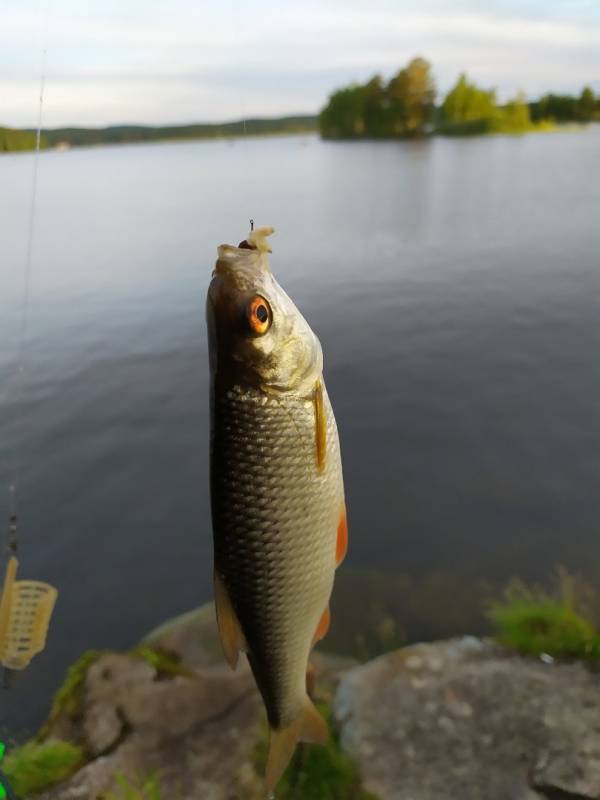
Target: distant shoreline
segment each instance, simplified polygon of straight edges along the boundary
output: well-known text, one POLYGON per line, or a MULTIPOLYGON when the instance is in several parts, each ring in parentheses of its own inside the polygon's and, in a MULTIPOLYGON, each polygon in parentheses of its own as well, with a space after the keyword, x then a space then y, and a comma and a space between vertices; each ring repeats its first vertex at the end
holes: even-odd
MULTIPOLYGON (((41 149, 65 150, 74 147, 102 145, 138 144, 148 142, 191 141, 203 139, 228 139, 274 135, 290 135, 318 132, 318 115, 297 115, 276 118, 254 118, 224 123, 191 124, 168 126, 120 125, 97 128, 66 127, 42 130, 40 142, 41 149)), ((5 152, 31 151, 35 149, 36 131, 29 129, 24 130, 0 127, 0 153, 5 152)))
MULTIPOLYGON (((73 149, 148 144, 178 144, 202 141, 234 141, 246 138, 261 138, 319 134, 318 116, 301 118, 306 121, 296 127, 292 125, 272 128, 261 124, 259 128, 247 124, 245 132, 239 129, 241 122, 198 126, 212 130, 197 134, 180 134, 180 130, 197 126, 174 126, 167 135, 154 135, 161 129, 150 126, 116 126, 94 129, 90 128, 50 129, 42 131, 41 150, 49 152, 59 152, 73 149), (112 133, 123 128, 151 134, 143 136, 125 136, 120 138, 112 133), (71 130, 75 135, 60 139, 58 134, 71 130)), ((507 136, 515 137, 535 133, 555 133, 580 132, 594 123, 569 123, 534 125, 524 131, 488 131, 435 129, 418 135, 376 136, 363 135, 347 136, 319 136, 324 142, 402 142, 445 138, 450 139, 507 136)), ((0 155, 32 152, 35 148, 35 131, 14 129, 0 127, 0 155), (6 136, 11 140, 7 144, 6 136)), ((282 120, 252 120, 261 123, 290 121, 298 118, 282 118, 282 120)))

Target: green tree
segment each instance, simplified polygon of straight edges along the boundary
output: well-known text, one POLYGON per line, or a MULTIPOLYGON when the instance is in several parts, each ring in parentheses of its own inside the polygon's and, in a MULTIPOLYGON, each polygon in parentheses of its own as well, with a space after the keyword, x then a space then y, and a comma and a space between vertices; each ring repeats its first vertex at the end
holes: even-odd
POLYGON ((330 96, 328 104, 322 111, 319 118, 319 122, 321 133, 325 138, 351 138, 364 135, 365 131, 365 94, 364 87, 357 85, 352 86, 336 91, 330 96))
POLYGON ((536 121, 547 119, 557 122, 568 122, 577 119, 577 98, 567 95, 558 95, 550 93, 542 97, 535 103, 530 105, 532 119, 536 121))
POLYGON ((526 99, 523 93, 519 93, 515 98, 507 103, 502 107, 498 108, 492 123, 491 130, 501 133, 522 133, 532 129, 532 124, 529 109, 526 99))
POLYGON ((461 73, 456 84, 447 94, 442 105, 442 119, 444 123, 451 125, 491 120, 496 115, 496 97, 495 90, 486 90, 478 88, 475 84, 469 81, 465 73, 461 73))
POLYGON ((577 102, 577 116, 582 121, 589 121, 593 119, 596 105, 596 100, 593 91, 590 87, 584 87, 577 102))
POLYGON ((387 89, 389 103, 392 132, 397 135, 414 135, 423 133, 432 117, 436 93, 435 85, 429 62, 423 58, 418 57, 411 60, 407 66, 399 71, 395 77, 389 82, 387 89))
POLYGON ((389 124, 389 103, 383 79, 380 75, 375 75, 364 87, 364 115, 365 131, 367 135, 375 137, 387 136, 390 135, 389 124))

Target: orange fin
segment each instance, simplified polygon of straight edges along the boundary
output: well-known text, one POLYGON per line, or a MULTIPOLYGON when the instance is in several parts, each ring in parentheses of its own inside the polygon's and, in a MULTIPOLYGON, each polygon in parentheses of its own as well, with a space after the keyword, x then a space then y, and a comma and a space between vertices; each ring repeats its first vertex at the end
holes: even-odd
POLYGON ((329 736, 329 732, 325 721, 307 695, 303 711, 298 719, 285 729, 271 729, 270 746, 266 769, 266 782, 268 794, 272 793, 290 761, 298 741, 326 744, 329 736))
POLYGON ((240 625, 230 600, 227 590, 223 581, 215 570, 214 575, 214 584, 217 621, 221 642, 226 660, 234 671, 237 665, 240 651, 247 651, 247 645, 240 625))
POLYGON ((312 642, 312 646, 325 637, 329 629, 331 620, 330 610, 328 606, 323 613, 321 617, 313 638, 312 642))
POLYGON ((313 391, 313 404, 315 415, 315 432, 316 458, 317 468, 320 473, 324 471, 326 460, 327 424, 324 402, 323 387, 322 381, 318 380, 315 385, 313 391))
POLYGON ((348 531, 346 511, 345 505, 343 506, 339 521, 337 530, 336 551, 336 565, 339 566, 344 559, 346 555, 348 547, 348 531))

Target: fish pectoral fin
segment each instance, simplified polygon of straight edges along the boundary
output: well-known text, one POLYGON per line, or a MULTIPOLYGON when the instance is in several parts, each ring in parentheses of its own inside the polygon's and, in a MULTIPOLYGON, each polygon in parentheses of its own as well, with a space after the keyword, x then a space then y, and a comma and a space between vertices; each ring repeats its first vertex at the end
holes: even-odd
POLYGON ((319 378, 315 384, 312 398, 315 421, 315 453, 317 470, 320 474, 324 471, 326 464, 327 440, 327 423, 322 382, 319 378))
POLYGON ((326 607, 321 617, 317 627, 314 634, 312 642, 312 646, 323 639, 326 635, 328 633, 331 621, 331 616, 329 607, 326 607))
POLYGON ((325 721, 308 696, 306 696, 304 709, 300 717, 289 726, 281 729, 271 729, 270 746, 266 769, 266 782, 268 793, 272 792, 286 769, 293 755, 296 745, 299 741, 325 744, 329 737, 329 731, 325 721))
POLYGON ((214 589, 217 621, 221 642, 226 660, 234 671, 237 665, 240 651, 247 651, 247 644, 242 629, 234 610, 223 580, 215 570, 214 575, 214 589))

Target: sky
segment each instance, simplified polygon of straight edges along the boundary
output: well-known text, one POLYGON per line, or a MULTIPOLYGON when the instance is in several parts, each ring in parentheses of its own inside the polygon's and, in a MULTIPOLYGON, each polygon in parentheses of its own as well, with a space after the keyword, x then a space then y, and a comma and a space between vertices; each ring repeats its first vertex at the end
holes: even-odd
POLYGON ((497 88, 500 99, 507 99, 522 89, 530 99, 548 91, 578 93, 586 83, 600 93, 600 0, 379 0, 301 0, 211 0, 0 0, 0 125, 31 128, 36 124, 40 79, 45 54, 44 127, 78 125, 91 126, 130 122, 150 124, 232 120, 248 117, 318 112, 334 89, 379 73, 388 78, 416 54, 431 61, 439 93, 445 93, 463 70, 480 85, 497 88))

